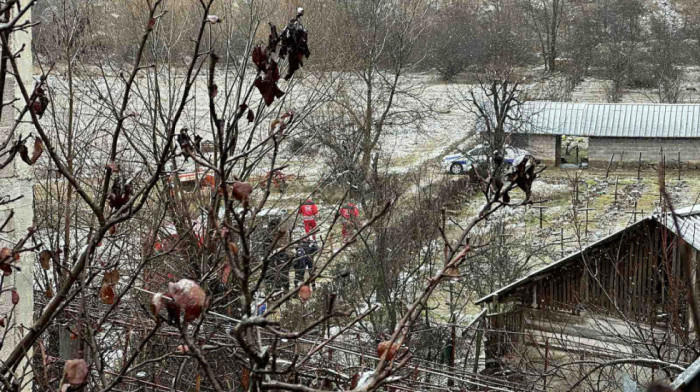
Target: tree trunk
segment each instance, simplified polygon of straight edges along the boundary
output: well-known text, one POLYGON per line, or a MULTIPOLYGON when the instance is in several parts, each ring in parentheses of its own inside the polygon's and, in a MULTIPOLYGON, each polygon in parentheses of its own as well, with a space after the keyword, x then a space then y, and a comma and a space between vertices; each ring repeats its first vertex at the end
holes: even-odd
POLYGON ((371 68, 367 74, 367 86, 366 105, 363 129, 363 142, 362 149, 363 147, 362 165, 361 167, 363 178, 364 179, 368 178, 371 164, 371 153, 373 148, 372 143, 373 113, 372 100, 373 96, 372 75, 371 68))

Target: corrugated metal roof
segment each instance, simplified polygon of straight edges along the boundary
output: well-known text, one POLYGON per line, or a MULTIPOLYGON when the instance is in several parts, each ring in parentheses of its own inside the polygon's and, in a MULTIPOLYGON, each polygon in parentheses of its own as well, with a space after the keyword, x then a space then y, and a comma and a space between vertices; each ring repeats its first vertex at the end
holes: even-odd
MULTIPOLYGON (((527 282, 553 269, 570 262, 574 262, 578 260, 578 256, 587 251, 609 242, 619 237, 624 232, 640 225, 644 222, 654 220, 662 224, 675 233, 676 229, 673 219, 669 214, 655 215, 646 217, 596 242, 585 247, 581 250, 567 256, 533 272, 522 278, 487 295, 477 300, 475 304, 481 304, 506 293, 527 282)), ((700 205, 675 210, 681 232, 681 236, 685 241, 696 249, 700 250, 700 205)))
POLYGON ((538 134, 551 134, 575 136, 617 137, 678 138, 700 138, 700 104, 661 104, 631 103, 619 104, 530 101, 523 106, 523 112, 528 120, 520 132, 538 134))
MULTIPOLYGON (((686 208, 675 211, 678 222, 681 238, 696 249, 700 249, 700 205, 686 208)), ((675 222, 671 216, 663 216, 656 219, 673 232, 677 233, 675 222)))
POLYGON ((671 385, 671 389, 675 391, 680 389, 680 388, 690 384, 700 372, 700 359, 697 359, 683 372, 679 375, 677 377, 671 385))

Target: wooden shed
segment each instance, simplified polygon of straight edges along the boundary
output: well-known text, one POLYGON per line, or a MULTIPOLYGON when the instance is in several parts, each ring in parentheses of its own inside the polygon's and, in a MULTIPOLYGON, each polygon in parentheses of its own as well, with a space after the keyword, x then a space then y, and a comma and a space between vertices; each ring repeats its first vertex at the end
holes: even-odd
POLYGON ((647 217, 607 237, 526 276, 478 300, 487 311, 485 350, 487 368, 498 368, 536 364, 546 372, 547 368, 566 361, 592 359, 638 358, 654 367, 654 362, 672 361, 685 367, 696 359, 697 347, 687 300, 687 266, 692 270, 692 281, 696 279, 698 249, 700 244, 700 206, 677 211, 675 221, 669 213, 647 217))

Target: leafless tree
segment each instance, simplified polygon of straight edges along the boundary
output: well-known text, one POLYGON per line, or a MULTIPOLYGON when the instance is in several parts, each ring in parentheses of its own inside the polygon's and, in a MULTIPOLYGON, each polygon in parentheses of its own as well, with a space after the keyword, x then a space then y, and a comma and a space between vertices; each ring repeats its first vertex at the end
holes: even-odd
POLYGON ((346 42, 345 67, 350 71, 333 92, 335 104, 341 109, 345 124, 340 124, 344 132, 355 131, 358 138, 355 142, 360 146, 357 171, 365 178, 369 178, 372 161, 383 136, 392 126, 396 127, 415 121, 415 116, 422 111, 409 108, 410 104, 415 101, 419 89, 407 73, 415 64, 415 51, 419 49, 423 33, 427 26, 430 8, 423 1, 409 0, 394 2, 380 0, 343 2, 341 8, 346 23, 342 31, 353 31, 346 42))
POLYGON ((680 44, 684 41, 680 26, 672 25, 673 21, 669 21, 665 15, 652 17, 650 32, 651 47, 648 54, 654 80, 655 80, 655 94, 654 101, 662 103, 678 103, 682 98, 682 94, 683 72, 681 68, 684 58, 683 49, 680 44))
POLYGON ((551 72, 555 71, 557 66, 556 62, 560 52, 559 47, 559 37, 563 22, 567 16, 566 14, 567 4, 565 0, 525 0, 524 6, 528 16, 527 21, 530 27, 535 33, 539 42, 541 55, 546 69, 551 72))
MULTIPOLYGON (((368 391, 408 378, 412 328, 430 309, 431 298, 446 280, 458 278, 460 266, 468 262, 470 232, 497 211, 529 203, 531 187, 542 169, 531 155, 510 170, 493 172, 480 182, 483 200, 478 212, 459 225, 459 235, 449 234, 437 209, 460 194, 441 184, 433 210, 401 216, 392 209, 398 199, 397 180, 375 169, 373 209, 344 244, 334 243, 339 205, 329 205, 317 230, 304 235, 294 228, 294 212, 271 219, 274 210, 296 205, 286 200, 285 190, 275 188, 273 179, 295 158, 281 153, 291 138, 308 128, 312 116, 331 94, 334 75, 308 75, 300 68, 310 55, 303 9, 286 14, 281 28, 262 26, 280 5, 276 2, 253 2, 232 7, 214 0, 199 1, 192 12, 168 12, 179 4, 157 0, 135 3, 130 24, 139 36, 127 64, 101 53, 104 43, 95 38, 101 27, 92 23, 98 3, 65 1, 45 14, 61 23, 51 27, 57 52, 43 50, 39 88, 27 89, 6 36, 2 34, 4 75, 12 75, 21 93, 22 110, 38 134, 33 157, 21 139, 6 154, 39 163, 36 226, 27 238, 2 253, 4 267, 19 253, 34 254, 39 264, 35 274, 37 305, 35 323, 20 329, 21 339, 0 365, 2 388, 16 392, 30 381, 43 390, 139 390, 145 388, 181 390, 277 390, 306 391, 348 389, 368 391), (354 308, 339 299, 335 289, 343 277, 331 273, 341 260, 367 249, 397 268, 405 258, 414 259, 413 281, 399 299, 385 298, 397 311, 384 336, 359 326, 379 308, 375 300, 354 308), (288 281, 293 249, 314 234, 321 238, 313 271, 293 288, 288 281), (359 333, 364 359, 368 345, 378 354, 368 359, 364 380, 349 377, 358 365, 332 357, 337 346, 352 344, 351 333, 359 333)), ((367 91, 347 96, 363 103, 359 111, 353 101, 333 100, 334 105, 350 104, 343 116, 368 116, 355 124, 363 129, 361 168, 365 174, 384 127, 400 124, 403 113, 396 101, 401 94, 400 83, 423 27, 419 22, 428 12, 423 2, 378 2, 343 3, 368 41, 359 40, 367 51, 354 58, 362 67, 352 68, 367 91)), ((429 188, 411 199, 406 208, 425 207, 429 188)), ((402 270, 389 271, 393 289, 401 290, 402 270)), ((303 191, 316 196, 327 180, 323 177, 303 191)), ((8 33, 20 28, 7 22, 8 33)))
POLYGON ((530 114, 523 110, 525 97, 520 84, 521 80, 512 68, 487 68, 479 76, 480 81, 477 87, 464 91, 457 91, 455 98, 462 110, 475 116, 477 133, 488 147, 489 164, 493 166, 500 166, 507 142, 511 134, 516 133, 524 127, 528 122, 530 114), (496 155, 500 155, 499 159, 491 159, 496 155))
POLYGON ((481 33, 482 21, 480 17, 482 10, 480 4, 475 2, 465 2, 459 1, 446 4, 439 8, 433 22, 429 24, 429 29, 425 34, 425 41, 429 43, 431 47, 427 64, 433 66, 445 81, 449 81, 459 74, 467 70, 471 66, 483 64, 485 52, 485 40, 481 33))
POLYGON ((639 54, 640 44, 643 34, 642 17, 645 13, 644 5, 635 0, 617 0, 603 3, 598 9, 598 17, 606 37, 604 41, 601 55, 604 74, 611 84, 606 88, 607 101, 612 102, 619 102, 622 97, 622 90, 630 84, 630 79, 634 76, 636 60, 639 54))

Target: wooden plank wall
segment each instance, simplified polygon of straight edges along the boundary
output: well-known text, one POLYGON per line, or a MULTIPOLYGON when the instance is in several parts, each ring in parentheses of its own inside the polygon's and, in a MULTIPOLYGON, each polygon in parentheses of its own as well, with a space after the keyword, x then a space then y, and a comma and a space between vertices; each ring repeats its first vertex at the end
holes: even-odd
POLYGON ((692 257, 693 252, 688 250, 689 246, 671 232, 653 221, 629 230, 619 238, 609 243, 587 251, 576 260, 568 262, 532 283, 524 285, 505 298, 500 298, 501 302, 513 302, 522 307, 532 307, 532 292, 536 292, 536 308, 578 314, 582 311, 617 316, 621 313, 634 320, 650 324, 666 323, 670 318, 678 326, 686 326, 688 321, 681 263, 682 258, 692 257))

